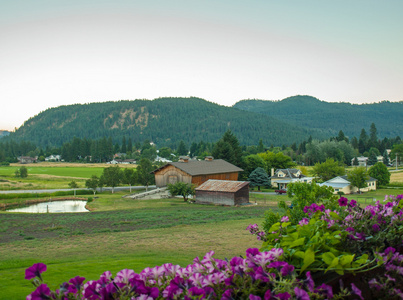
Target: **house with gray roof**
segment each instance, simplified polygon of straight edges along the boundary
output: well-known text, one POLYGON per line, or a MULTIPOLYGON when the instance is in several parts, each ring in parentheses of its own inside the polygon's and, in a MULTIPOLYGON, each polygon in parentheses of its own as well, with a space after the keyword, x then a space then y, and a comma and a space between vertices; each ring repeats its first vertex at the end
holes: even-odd
POLYGON ((156 187, 162 187, 166 186, 170 183, 173 184, 177 182, 181 182, 190 183, 198 186, 210 179, 223 180, 237 181, 239 172, 244 170, 221 159, 215 159, 211 157, 206 157, 206 159, 201 161, 197 160, 192 160, 187 157, 180 157, 179 162, 171 162, 153 171, 155 177, 156 187))
MULTIPOLYGON (((345 194, 351 194, 359 192, 357 187, 353 187, 348 179, 348 176, 344 175, 346 176, 338 176, 318 185, 325 186, 329 186, 333 188, 336 195, 338 192, 342 192, 345 194)), ((370 177, 369 178, 366 182, 367 186, 363 188, 360 189, 361 192, 367 192, 371 190, 376 190, 376 181, 378 181, 374 178, 370 177)))
POLYGON ((308 177, 302 174, 302 172, 298 169, 277 169, 274 173, 274 169, 272 169, 271 176, 269 179, 271 180, 271 184, 273 188, 282 189, 286 189, 288 184, 294 182, 302 182, 311 183, 313 179, 313 177, 308 177))

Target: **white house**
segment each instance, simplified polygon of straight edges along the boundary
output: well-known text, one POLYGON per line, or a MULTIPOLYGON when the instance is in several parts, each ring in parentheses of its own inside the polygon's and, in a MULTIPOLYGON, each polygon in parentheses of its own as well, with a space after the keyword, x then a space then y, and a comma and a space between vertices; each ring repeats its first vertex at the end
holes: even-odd
MULTIPOLYGON (((350 194, 359 192, 357 187, 352 187, 350 181, 348 181, 347 176, 338 176, 336 177, 331 179, 323 183, 319 184, 321 186, 329 186, 333 188, 336 195, 338 192, 342 192, 345 194, 350 194)), ((371 177, 366 181, 367 186, 363 188, 360 189, 361 192, 366 192, 372 190, 376 190, 376 182, 377 180, 371 177)))

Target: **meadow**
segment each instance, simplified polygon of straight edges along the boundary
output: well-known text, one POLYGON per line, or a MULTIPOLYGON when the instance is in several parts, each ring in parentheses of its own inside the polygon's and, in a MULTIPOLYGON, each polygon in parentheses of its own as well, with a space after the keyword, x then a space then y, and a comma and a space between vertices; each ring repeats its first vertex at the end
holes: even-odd
POLYGON ((257 202, 257 204, 240 207, 230 207, 201 205, 186 203, 180 198, 151 200, 132 200, 121 197, 123 193, 112 194, 104 193, 88 204, 92 212, 88 213, 60 214, 30 214, 0 213, 0 278, 0 299, 20 299, 32 291, 32 284, 24 278, 24 270, 35 262, 45 262, 49 267, 44 276, 53 288, 72 277, 78 275, 94 280, 103 272, 108 270, 115 274, 121 269, 128 268, 140 271, 145 267, 159 265, 169 262, 185 266, 191 263, 194 257, 201 256, 213 249, 219 259, 244 254, 247 248, 261 246, 245 229, 251 223, 262 223, 265 210, 274 207, 274 203, 257 202))
MULTIPOLYGON (((223 259, 245 254, 245 250, 251 247, 260 247, 260 243, 245 230, 250 223, 262 224, 265 210, 276 209, 279 200, 290 201, 286 195, 271 195, 251 194, 250 199, 251 205, 236 207, 210 206, 186 203, 180 198, 149 200, 135 200, 123 198, 124 192, 112 194, 105 192, 95 196, 93 201, 87 204, 92 211, 88 213, 60 214, 28 214, 0 212, 0 299, 22 299, 34 289, 31 283, 24 279, 24 270, 35 262, 42 262, 48 265, 48 271, 43 274, 52 289, 57 288, 59 284, 77 275, 83 276, 88 280, 97 279, 102 272, 109 270, 114 274, 124 268, 129 268, 138 272, 145 268, 170 262, 184 266, 190 264, 196 256, 203 257, 209 250, 214 250, 217 258, 223 259)), ((100 175, 104 167, 110 166, 52 164, 54 165, 28 166, 28 178, 21 180, 20 185, 24 188, 40 187, 67 188, 72 179, 83 182, 94 174, 100 175)), ((364 204, 373 203, 373 199, 383 200, 386 194, 403 194, 403 188, 384 189, 359 195, 348 195, 348 199, 354 199, 364 204)), ((14 181, 13 173, 20 166, 0 167, 0 180, 14 181)), ((402 172, 391 175, 399 182, 402 172)))

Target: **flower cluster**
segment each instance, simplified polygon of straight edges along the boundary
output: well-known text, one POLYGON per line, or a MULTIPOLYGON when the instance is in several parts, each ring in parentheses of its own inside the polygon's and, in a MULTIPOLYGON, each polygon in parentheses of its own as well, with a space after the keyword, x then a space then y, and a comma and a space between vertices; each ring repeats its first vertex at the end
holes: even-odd
POLYGON ((392 247, 388 247, 385 251, 381 253, 377 253, 378 258, 384 269, 383 274, 385 276, 379 276, 370 280, 369 282, 369 286, 380 294, 386 295, 387 297, 392 298, 403 299, 403 288, 402 284, 403 280, 403 255, 396 251, 396 249, 392 247))
MULTIPOLYGON (((121 271, 113 278, 111 272, 106 272, 101 275, 99 280, 92 280, 84 283, 85 278, 77 276, 62 284, 56 291, 52 291, 42 280, 41 273, 46 270, 46 266, 41 263, 35 264, 26 270, 26 279, 31 279, 35 277, 33 283, 37 286, 36 290, 27 296, 27 300, 58 299, 66 300, 73 299, 90 300, 125 299, 136 300, 171 299, 220 299, 224 300, 237 299, 265 300, 312 299, 331 299, 333 295, 332 288, 324 284, 316 287, 311 275, 308 271, 303 279, 298 279, 294 267, 290 264, 282 260, 283 251, 281 248, 261 253, 257 248, 251 248, 246 251, 246 258, 234 257, 228 261, 213 258, 213 250, 205 255, 203 259, 195 258, 193 264, 183 268, 178 265, 166 264, 152 268, 146 268, 139 273, 126 269, 121 271)), ((347 294, 347 290, 342 293, 347 294)))

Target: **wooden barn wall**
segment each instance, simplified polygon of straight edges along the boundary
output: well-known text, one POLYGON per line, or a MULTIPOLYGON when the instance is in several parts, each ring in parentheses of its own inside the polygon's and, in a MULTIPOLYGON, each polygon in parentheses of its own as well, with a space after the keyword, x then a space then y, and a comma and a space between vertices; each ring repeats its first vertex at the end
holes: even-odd
POLYGON ((249 203, 249 185, 247 185, 235 193, 234 199, 235 205, 241 205, 239 204, 249 203))
POLYGON ((167 186, 168 183, 183 182, 188 183, 192 183, 192 177, 188 174, 177 168, 171 165, 168 166, 160 170, 155 173, 155 178, 156 186, 158 187, 162 187, 167 186))
POLYGON ((234 193, 230 193, 211 191, 196 191, 196 199, 195 199, 197 203, 224 205, 228 205, 232 206, 235 204, 234 201, 234 193))
POLYGON ((235 173, 225 173, 215 174, 203 175, 193 176, 191 183, 196 185, 197 186, 201 185, 201 184, 210 179, 221 180, 228 180, 237 181, 238 179, 238 172, 233 172, 235 173))

